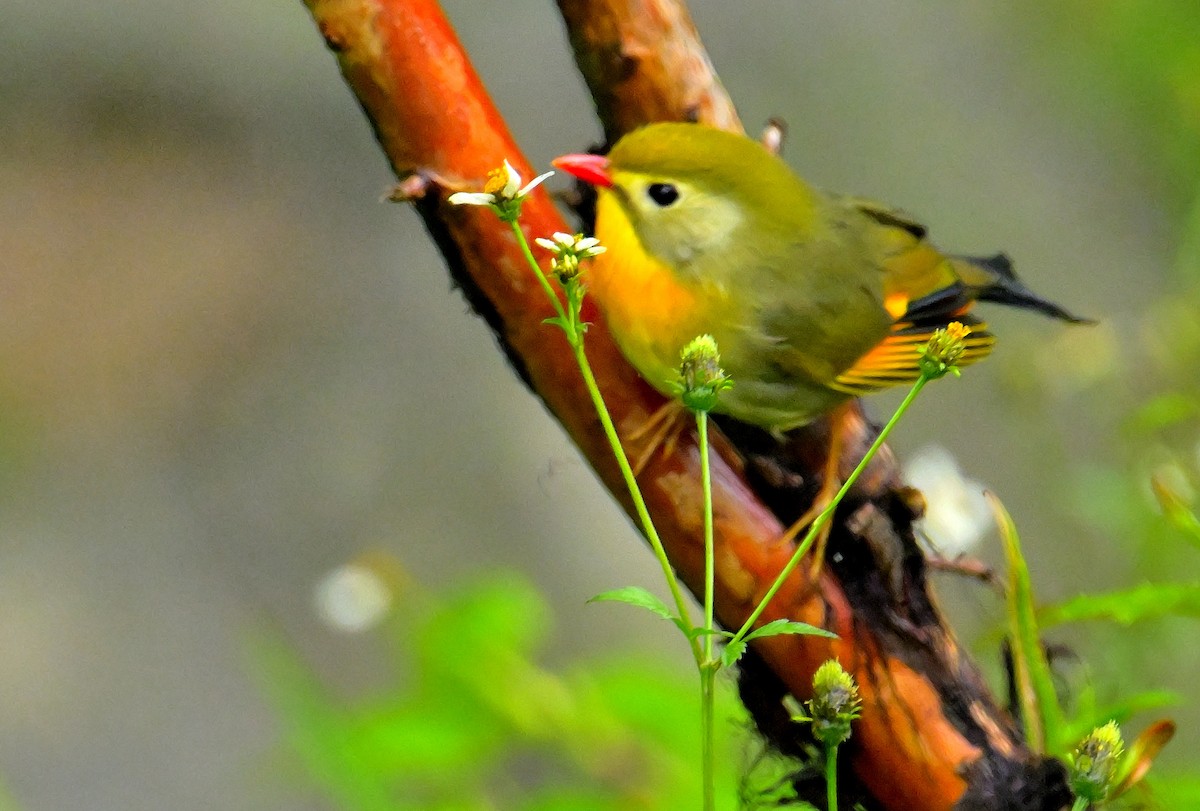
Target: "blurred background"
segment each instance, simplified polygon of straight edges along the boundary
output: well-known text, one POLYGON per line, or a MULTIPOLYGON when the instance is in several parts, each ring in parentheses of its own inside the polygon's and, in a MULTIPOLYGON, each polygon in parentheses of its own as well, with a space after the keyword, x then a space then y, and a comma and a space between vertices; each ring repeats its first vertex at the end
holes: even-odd
MULTIPOLYGON (((658 588, 653 558, 537 401, 518 383, 482 322, 469 313, 412 210, 380 201, 392 179, 360 111, 301 3, 6 0, 0 24, 0 785, 0 807, 102 811, 352 807, 293 762, 294 736, 261 651, 283 649, 332 703, 389 694, 404 677, 403 618, 359 634, 400 592, 437 594, 493 570, 518 571, 552 606, 548 667, 615 650, 649 650, 690 689, 686 650, 659 622, 624 608, 585 606, 587 596, 626 583, 658 588)), ((961 4, 761 0, 753 5, 693 2, 696 23, 749 129, 776 115, 791 127, 785 156, 815 184, 884 200, 923 217, 941 246, 964 252, 1008 251, 1034 289, 1101 324, 1076 330, 1017 312, 989 317, 1001 341, 994 360, 930 390, 896 435, 901 457, 922 460, 922 483, 977 481, 1002 497, 1020 527, 1039 595, 1046 601, 1160 580, 1196 581, 1197 553, 1158 511, 1148 481, 1158 472, 1185 501, 1199 480, 1200 14, 1191 2, 961 4)), ((600 133, 551 2, 448 0, 443 3, 534 165, 589 145, 600 133)), ((1159 688, 1176 691, 1181 732, 1162 765, 1184 764, 1198 747, 1195 626, 1171 617, 1122 629, 1094 623, 1050 634, 1077 650, 1076 678, 1108 698, 1159 688)), ((944 603, 967 641, 996 626, 1001 605, 984 586, 939 580, 944 603)), ((969 492, 960 537, 941 540, 950 549, 975 537, 969 492)), ((978 648, 981 663, 995 674, 995 637, 978 648)), ((995 562, 995 540, 987 534, 971 553, 995 562)), ((881 396, 869 408, 884 417, 895 401, 881 396)))

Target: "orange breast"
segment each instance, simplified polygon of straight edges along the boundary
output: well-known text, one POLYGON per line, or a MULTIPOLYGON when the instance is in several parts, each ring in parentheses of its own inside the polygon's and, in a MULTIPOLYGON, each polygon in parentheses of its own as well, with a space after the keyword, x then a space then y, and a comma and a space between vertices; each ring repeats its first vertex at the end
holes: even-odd
POLYGON ((662 262, 645 252, 619 204, 610 193, 602 193, 597 208, 597 236, 608 250, 594 261, 586 276, 588 290, 603 311, 609 328, 625 356, 651 384, 661 388, 676 378, 681 348, 703 331, 705 305, 698 292, 680 283, 675 273, 662 262))

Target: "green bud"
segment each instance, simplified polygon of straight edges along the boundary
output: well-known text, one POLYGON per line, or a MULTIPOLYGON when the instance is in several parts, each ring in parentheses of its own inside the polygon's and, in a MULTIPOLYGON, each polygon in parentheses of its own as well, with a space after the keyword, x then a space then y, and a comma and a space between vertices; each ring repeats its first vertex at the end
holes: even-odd
POLYGON ((712 410, 716 405, 720 392, 731 387, 733 383, 720 367, 720 358, 716 342, 711 335, 701 335, 689 342, 681 352, 681 362, 678 381, 676 385, 683 403, 692 412, 707 412, 712 410))
POLYGON ((921 356, 919 363, 923 375, 929 379, 937 379, 948 373, 959 374, 957 364, 965 349, 965 340, 971 331, 970 327, 956 321, 934 332, 927 343, 919 349, 921 356))
POLYGON ((580 265, 579 258, 573 254, 564 254, 563 256, 553 258, 551 262, 551 271, 562 285, 565 285, 576 278, 580 271, 580 265))
POLYGON ((813 677, 813 697, 807 704, 814 736, 826 746, 837 746, 849 739, 851 732, 851 722, 860 716, 861 703, 853 677, 835 660, 831 659, 820 666, 813 677))
POLYGON ((1068 759, 1071 787, 1076 796, 1094 804, 1107 799, 1124 753, 1124 743, 1117 723, 1111 721, 1093 730, 1079 745, 1068 759))

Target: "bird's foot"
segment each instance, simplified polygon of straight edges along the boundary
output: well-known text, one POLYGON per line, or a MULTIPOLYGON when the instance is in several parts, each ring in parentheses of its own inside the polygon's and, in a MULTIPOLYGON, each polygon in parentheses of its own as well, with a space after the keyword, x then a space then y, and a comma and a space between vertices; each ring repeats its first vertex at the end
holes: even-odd
MULTIPOLYGON (((844 420, 847 413, 842 407, 830 414, 830 439, 820 487, 807 511, 791 525, 783 537, 785 541, 794 542, 801 532, 807 530, 830 508, 842 487, 843 481, 840 474, 841 460, 845 436, 844 420)), ((823 570, 826 549, 832 526, 832 515, 818 530, 807 553, 810 559, 809 582, 815 585, 823 570)))
POLYGON ((656 452, 662 450, 665 455, 673 451, 680 433, 688 422, 684 418, 688 412, 681 402, 672 398, 666 402, 643 423, 626 437, 626 444, 641 446, 630 462, 635 477, 639 477, 656 452))

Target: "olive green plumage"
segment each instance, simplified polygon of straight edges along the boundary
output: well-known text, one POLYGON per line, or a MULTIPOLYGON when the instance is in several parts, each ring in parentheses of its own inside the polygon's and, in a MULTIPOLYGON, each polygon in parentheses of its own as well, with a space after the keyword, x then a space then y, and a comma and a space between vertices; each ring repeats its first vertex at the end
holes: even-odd
MULTIPOLYGON (((918 346, 932 330, 953 320, 976 323, 967 312, 976 299, 987 299, 1037 309, 1063 319, 1078 320, 1033 294, 1016 279, 1006 258, 973 259, 944 255, 926 239, 925 229, 906 215, 864 200, 830 194, 806 185, 780 158, 746 137, 695 124, 664 123, 647 126, 624 137, 613 147, 599 179, 596 234, 610 250, 597 259, 586 280, 624 353, 649 382, 667 393, 673 381, 681 347, 697 334, 713 334, 734 387, 722 394, 718 409, 737 419, 773 430, 785 430, 808 422, 853 395, 916 379, 918 346)), ((964 364, 982 358, 991 350, 992 338, 980 325, 969 337, 964 364)), ((571 155, 558 164, 571 171, 571 155)))

